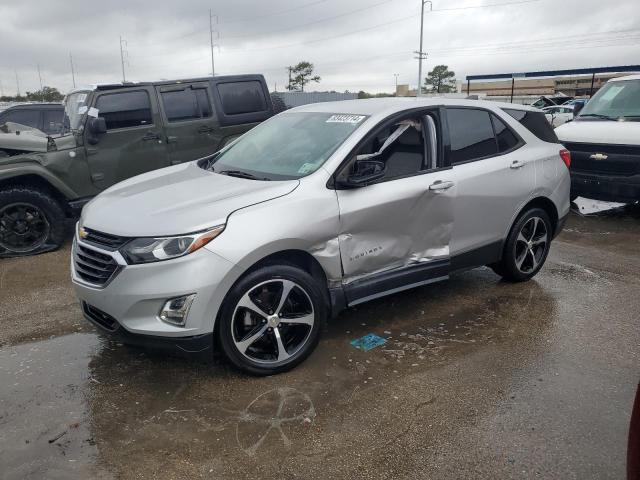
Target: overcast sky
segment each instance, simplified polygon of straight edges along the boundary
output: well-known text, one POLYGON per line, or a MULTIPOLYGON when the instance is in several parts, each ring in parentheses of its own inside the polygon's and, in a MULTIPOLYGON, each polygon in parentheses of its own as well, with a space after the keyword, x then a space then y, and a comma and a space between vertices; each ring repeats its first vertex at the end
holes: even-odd
MULTIPOLYGON (((82 0, 0 0, 0 80, 5 94, 15 94, 17 71, 21 92, 39 89, 37 67, 39 63, 43 83, 67 91, 72 85, 68 54, 73 54, 77 85, 121 81, 119 35, 126 39, 126 78, 136 81, 210 75, 209 8, 217 15, 219 36, 215 52, 216 74, 264 73, 271 89, 276 85, 281 91, 287 83, 286 66, 305 60, 314 63, 322 81, 311 90, 392 91, 396 72, 400 83, 417 84, 417 63, 412 52, 419 47, 420 0, 192 0, 172 1, 112 0, 101 2, 82 0)), ((600 0, 433 0, 433 12, 425 14, 424 49, 430 55, 424 66, 425 73, 437 64, 447 64, 461 81, 466 74, 501 73, 545 69, 640 64, 640 1, 634 0, 607 2, 600 0)))

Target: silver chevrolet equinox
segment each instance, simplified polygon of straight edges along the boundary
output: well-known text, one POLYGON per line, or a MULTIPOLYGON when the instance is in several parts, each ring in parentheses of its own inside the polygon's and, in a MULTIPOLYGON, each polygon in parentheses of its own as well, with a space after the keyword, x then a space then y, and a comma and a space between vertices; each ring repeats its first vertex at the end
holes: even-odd
POLYGON ((304 360, 317 345, 323 322, 343 309, 379 297, 448 278, 452 272, 487 265, 506 280, 519 282, 532 278, 544 264, 553 238, 561 229, 569 211, 569 154, 560 144, 541 111, 526 106, 469 100, 391 98, 314 104, 295 108, 269 119, 210 157, 144 174, 115 185, 86 205, 78 225, 72 252, 72 280, 87 320, 129 343, 168 346, 192 353, 220 348, 232 364, 249 373, 263 375, 287 371, 304 360))

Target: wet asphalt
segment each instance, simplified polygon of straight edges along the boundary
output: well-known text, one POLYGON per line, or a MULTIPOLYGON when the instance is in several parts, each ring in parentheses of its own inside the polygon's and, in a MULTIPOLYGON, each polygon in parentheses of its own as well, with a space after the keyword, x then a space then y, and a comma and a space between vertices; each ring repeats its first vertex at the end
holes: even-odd
POLYGON ((624 479, 629 420, 640 371, 640 206, 591 213, 593 205, 585 201, 573 212, 563 233, 554 243, 546 266, 534 280, 521 284, 505 284, 487 268, 455 275, 449 281, 397 294, 347 311, 328 324, 318 348, 307 361, 292 372, 268 378, 253 378, 237 373, 223 360, 185 359, 127 347, 104 338, 82 318, 69 282, 69 248, 35 257, 0 260, 0 477, 4 479, 216 478, 332 478, 405 479, 483 478, 624 479), (367 352, 356 350, 349 342, 370 332, 387 338, 387 343, 367 352))

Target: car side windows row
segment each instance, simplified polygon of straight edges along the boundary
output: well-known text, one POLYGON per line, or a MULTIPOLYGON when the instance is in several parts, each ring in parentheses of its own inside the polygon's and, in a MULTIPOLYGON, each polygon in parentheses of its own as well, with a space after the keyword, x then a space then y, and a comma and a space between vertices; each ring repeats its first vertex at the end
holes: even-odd
POLYGON ((450 161, 452 165, 465 163, 493 156, 507 152, 518 147, 521 141, 515 133, 501 120, 495 115, 486 110, 467 108, 447 108, 447 118, 450 140, 450 161))

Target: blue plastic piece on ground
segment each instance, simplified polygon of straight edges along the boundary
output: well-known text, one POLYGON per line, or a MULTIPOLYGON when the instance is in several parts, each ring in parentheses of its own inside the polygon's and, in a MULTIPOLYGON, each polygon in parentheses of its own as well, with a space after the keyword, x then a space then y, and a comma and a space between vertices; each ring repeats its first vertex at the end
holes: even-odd
POLYGON ((368 351, 381 345, 385 344, 388 341, 384 338, 374 334, 368 334, 360 338, 355 339, 350 342, 352 346, 353 346, 364 351, 368 351))

